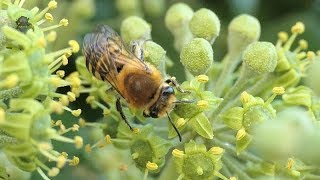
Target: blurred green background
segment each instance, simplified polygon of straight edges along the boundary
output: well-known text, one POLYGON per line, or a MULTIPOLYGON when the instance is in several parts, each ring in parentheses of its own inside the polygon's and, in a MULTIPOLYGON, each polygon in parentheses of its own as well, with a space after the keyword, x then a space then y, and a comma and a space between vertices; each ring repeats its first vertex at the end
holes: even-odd
MULTIPOLYGON (((143 17, 152 27, 152 39, 166 50, 168 55, 175 63, 173 67, 169 68, 167 72, 171 75, 177 77, 179 81, 184 81, 184 71, 179 59, 179 54, 175 50, 173 46, 173 37, 164 25, 164 18, 166 10, 173 4, 179 2, 183 2, 187 4, 195 10, 202 8, 208 8, 215 12, 220 19, 221 23, 221 34, 217 39, 213 46, 215 61, 220 61, 223 56, 226 52, 226 41, 228 24, 237 14, 247 13, 253 15, 260 21, 262 29, 260 40, 269 41, 275 43, 277 39, 277 32, 284 31, 290 32, 290 28, 297 21, 301 21, 305 23, 306 31, 300 38, 306 39, 309 43, 309 50, 315 51, 319 49, 320 35, 320 0, 247 0, 186 0, 182 1, 174 0, 64 0, 58 1, 58 8, 52 12, 56 20, 63 18, 69 18, 69 27, 59 29, 57 43, 51 48, 56 49, 64 47, 70 39, 76 39, 81 45, 83 36, 94 28, 98 24, 107 24, 119 31, 122 19, 129 15, 138 15, 143 17), (143 5, 148 1, 156 1, 164 6, 158 6, 157 12, 153 13, 143 5), (120 7, 121 2, 133 3, 138 2, 136 8, 126 12, 122 12, 120 7)), ((133 164, 129 160, 130 158, 121 150, 115 150, 111 147, 102 149, 97 152, 89 154, 79 150, 75 150, 73 145, 60 147, 56 144, 58 151, 65 151, 70 154, 77 155, 80 159, 80 164, 76 167, 67 167, 62 169, 62 172, 54 179, 89 179, 93 180, 98 179, 136 179, 135 174, 139 174, 138 169, 128 174, 119 170, 122 164, 127 164, 129 168, 133 168, 133 164)), ((82 115, 87 121, 95 121, 102 116, 100 111, 90 110, 90 107, 85 102, 85 97, 82 97, 72 105, 75 107, 81 107, 84 111, 82 115)), ((48 0, 36 1, 26 0, 25 8, 37 6, 40 8, 47 6, 48 0)), ((82 129, 79 134, 84 138, 85 144, 90 142, 96 136, 94 132, 82 129)), ((77 56, 72 56, 69 65, 63 68, 69 73, 75 70, 74 61, 77 56)), ((67 119, 69 122, 64 122, 66 126, 70 126, 78 120, 73 117, 68 115, 63 115, 66 116, 58 119, 67 119)), ((35 171, 29 179, 42 179, 35 171)), ((78 56, 83 55, 79 51, 78 56)), ((67 91, 64 88, 59 91, 67 91)))

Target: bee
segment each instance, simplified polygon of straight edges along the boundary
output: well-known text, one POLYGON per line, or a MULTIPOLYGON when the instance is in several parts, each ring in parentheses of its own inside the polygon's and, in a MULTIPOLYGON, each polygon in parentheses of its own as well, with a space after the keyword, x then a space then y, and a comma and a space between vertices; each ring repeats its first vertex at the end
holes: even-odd
POLYGON ((166 116, 168 117, 169 121, 177 133, 177 134, 181 142, 181 135, 169 116, 170 111, 173 109, 176 103, 181 102, 176 100, 174 85, 179 91, 184 92, 179 86, 174 77, 167 80, 163 79, 161 72, 152 65, 143 60, 143 50, 136 45, 140 43, 133 43, 133 47, 129 50, 125 46, 120 36, 110 27, 106 25, 99 25, 94 32, 85 35, 83 43, 83 53, 85 57, 87 69, 98 79, 108 82, 117 92, 121 97, 117 98, 116 107, 122 118, 132 131, 132 128, 122 110, 120 99, 122 97, 127 103, 130 108, 141 109, 143 110, 143 116, 146 117, 156 118, 166 116))
POLYGON ((15 28, 21 32, 26 33, 29 29, 33 29, 34 31, 34 29, 33 25, 29 22, 29 18, 25 17, 26 16, 23 16, 19 17, 16 21, 16 25, 18 26, 15 28))

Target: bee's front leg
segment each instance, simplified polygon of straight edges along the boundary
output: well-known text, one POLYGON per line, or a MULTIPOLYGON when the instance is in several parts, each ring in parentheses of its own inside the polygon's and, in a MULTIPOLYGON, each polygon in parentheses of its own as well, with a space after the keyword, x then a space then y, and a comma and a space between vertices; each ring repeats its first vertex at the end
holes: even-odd
POLYGON ((180 87, 180 85, 177 81, 175 77, 171 77, 171 78, 166 80, 165 82, 169 84, 171 83, 174 87, 176 87, 179 92, 184 93, 190 93, 190 91, 184 90, 180 87))
POLYGON ((133 129, 131 125, 129 123, 126 117, 123 112, 120 100, 120 98, 118 98, 116 102, 116 108, 118 112, 119 112, 122 118, 129 127, 132 132, 133 130, 133 129))

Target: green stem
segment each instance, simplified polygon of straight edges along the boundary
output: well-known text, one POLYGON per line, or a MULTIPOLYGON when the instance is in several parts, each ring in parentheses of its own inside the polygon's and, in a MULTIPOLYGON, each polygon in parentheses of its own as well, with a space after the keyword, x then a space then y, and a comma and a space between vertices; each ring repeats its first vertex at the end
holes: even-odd
POLYGON ((229 156, 228 157, 226 153, 225 155, 222 156, 222 161, 224 165, 228 167, 231 171, 238 175, 240 179, 250 180, 253 179, 249 177, 247 173, 241 170, 241 167, 239 167, 231 160, 229 156))
POLYGON ((50 180, 42 170, 40 167, 37 167, 37 170, 41 177, 45 180, 50 180))
MULTIPOLYGON (((225 143, 221 141, 220 141, 217 137, 212 140, 213 144, 217 145, 221 147, 232 154, 233 155, 237 155, 236 149, 233 145, 226 143, 225 143)), ((241 152, 238 157, 242 159, 251 161, 256 163, 260 163, 264 161, 263 160, 250 152, 246 151, 241 152)))
MULTIPOLYGON (((234 98, 237 95, 245 88, 246 88, 252 78, 254 78, 258 75, 257 74, 244 64, 244 69, 242 69, 240 76, 236 82, 233 86, 227 93, 223 98, 225 99, 220 103, 220 104, 213 114, 216 116, 217 116, 221 113, 222 113, 225 108, 230 102, 230 100, 234 98)), ((214 120, 218 120, 218 118, 214 118, 214 120)))
POLYGON ((144 174, 143 180, 147 180, 148 174, 148 169, 146 167, 144 174))
POLYGON ((240 53, 227 53, 223 59, 222 62, 224 66, 214 86, 214 90, 215 94, 217 97, 221 97, 223 93, 223 91, 226 87, 227 83, 230 79, 228 79, 236 68, 238 64, 239 64, 241 59, 240 57, 240 53))
MULTIPOLYGON (((256 96, 261 93, 269 87, 272 87, 272 85, 275 81, 276 77, 274 73, 269 73, 269 74, 265 76, 261 79, 255 83, 253 83, 255 84, 246 90, 250 95, 256 96)), ((240 95, 239 95, 235 98, 229 103, 225 107, 225 109, 228 109, 232 107, 240 106, 241 104, 240 99, 240 95)))
POLYGON ((4 100, 17 97, 23 93, 23 89, 22 91, 21 87, 18 86, 10 89, 0 91, 0 99, 4 99, 4 100))
POLYGON ((228 127, 229 126, 223 125, 219 127, 216 127, 214 130, 214 134, 218 134, 224 132, 232 130, 228 127))
POLYGON ((231 177, 232 175, 228 167, 227 166, 223 166, 221 170, 222 174, 223 174, 228 177, 231 177))
POLYGON ((217 134, 216 137, 217 138, 220 140, 222 140, 224 142, 235 143, 236 138, 230 134, 217 134))
POLYGON ((215 171, 214 174, 216 176, 223 180, 229 180, 229 179, 219 172, 215 171))

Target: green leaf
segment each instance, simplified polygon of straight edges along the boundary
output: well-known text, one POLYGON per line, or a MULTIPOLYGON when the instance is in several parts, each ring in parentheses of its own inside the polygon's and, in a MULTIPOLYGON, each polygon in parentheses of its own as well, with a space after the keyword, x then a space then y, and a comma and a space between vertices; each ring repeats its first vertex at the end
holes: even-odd
POLYGON ((213 137, 213 129, 211 124, 209 120, 205 115, 204 113, 201 113, 191 119, 189 123, 192 128, 193 129, 200 135, 208 139, 212 139, 213 137))
POLYGON ((242 123, 243 119, 244 109, 240 107, 234 107, 230 109, 229 109, 226 111, 221 115, 221 119, 223 120, 226 125, 232 129, 238 130, 242 127, 242 123))

